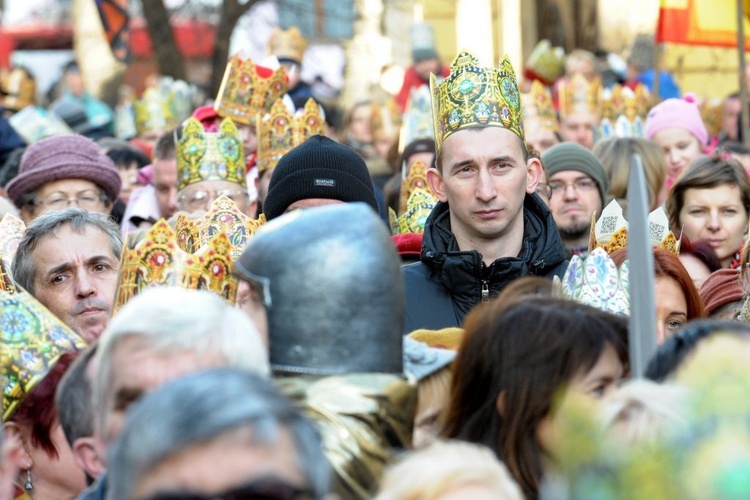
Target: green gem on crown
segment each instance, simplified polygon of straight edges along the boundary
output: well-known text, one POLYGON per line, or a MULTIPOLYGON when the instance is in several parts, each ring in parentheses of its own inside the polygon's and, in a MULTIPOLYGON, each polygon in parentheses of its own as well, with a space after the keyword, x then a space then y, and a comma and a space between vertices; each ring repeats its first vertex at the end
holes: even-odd
POLYGON ((466 94, 470 93, 474 88, 474 82, 470 80, 463 80, 459 85, 459 90, 461 93, 466 94))
POLYGON ((198 146, 195 144, 193 144, 188 147, 188 153, 192 155, 196 154, 198 151, 198 146))

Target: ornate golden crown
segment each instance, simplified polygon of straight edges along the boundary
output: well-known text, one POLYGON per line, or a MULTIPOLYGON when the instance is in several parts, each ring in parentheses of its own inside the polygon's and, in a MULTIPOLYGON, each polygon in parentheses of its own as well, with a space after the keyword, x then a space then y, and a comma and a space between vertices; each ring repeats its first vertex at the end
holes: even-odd
POLYGON ((231 254, 233 258, 239 257, 252 236, 267 221, 262 213, 258 219, 251 219, 241 212, 230 198, 222 195, 213 202, 208 212, 197 218, 191 218, 182 212, 178 214, 175 226, 176 237, 180 248, 189 253, 195 253, 208 244, 215 236, 224 233, 228 236, 231 247, 231 254))
POLYGON ((393 234, 413 233, 422 234, 426 220, 437 200, 427 183, 426 176, 427 167, 421 162, 416 162, 412 165, 407 177, 402 183, 400 195, 399 215, 389 208, 389 220, 393 234))
POLYGON ((601 83, 598 76, 593 82, 589 82, 582 74, 575 74, 567 81, 561 81, 559 87, 559 111, 561 120, 570 115, 581 113, 589 113, 599 117, 601 114, 601 83))
POLYGON ((209 180, 221 180, 235 183, 246 188, 246 166, 244 153, 238 130, 232 120, 227 118, 222 121, 218 133, 210 133, 205 131, 202 124, 191 116, 182 128, 182 135, 176 145, 177 155, 179 190, 198 182, 209 180))
POLYGON ((301 34, 299 30, 296 26, 292 26, 287 30, 283 30, 278 27, 276 27, 269 41, 269 53, 281 59, 287 59, 292 60, 298 63, 302 61, 304 53, 307 47, 307 40, 301 34))
POLYGON ((54 365, 62 354, 79 350, 85 348, 85 342, 28 293, 22 292, 11 295, 0 290, 0 376, 3 392, 3 421, 7 420, 23 402, 28 394, 45 376, 54 365))
POLYGON ((173 112, 173 103, 174 97, 171 92, 165 93, 156 88, 148 88, 143 93, 141 99, 133 102, 133 107, 137 134, 140 136, 150 132, 163 132, 171 129, 178 125, 179 121, 173 112))
POLYGON ((4 291, 11 294, 16 292, 16 288, 11 278, 9 271, 12 266, 12 262, 15 256, 18 245, 25 232, 26 227, 23 221, 11 214, 6 214, 0 222, 0 290, 4 291))
POLYGON ((4 71, 0 76, 0 106, 13 111, 18 111, 28 106, 36 104, 36 83, 34 79, 29 77, 26 71, 20 68, 15 68, 9 71, 4 71))
POLYGON ((559 132, 559 127, 550 90, 537 80, 533 80, 530 92, 521 95, 522 102, 523 120, 526 131, 549 130, 555 132, 559 132))
POLYGON ((565 55, 563 47, 552 47, 549 40, 541 40, 533 50, 526 63, 524 74, 527 79, 535 81, 539 80, 545 85, 551 85, 564 73, 565 55))
POLYGON ((402 151, 409 144, 417 139, 434 138, 435 131, 432 114, 430 89, 426 84, 411 90, 410 97, 405 110, 402 116, 402 124, 400 132, 399 146, 402 151))
MULTIPOLYGON (((606 206, 597 222, 595 213, 592 217, 589 246, 589 252, 596 248, 601 248, 609 254, 627 246, 628 240, 628 223, 623 216, 621 207, 617 201, 613 200, 606 206)), ((666 250, 675 255, 679 255, 680 242, 669 228, 668 218, 664 209, 660 207, 650 213, 648 219, 650 233, 653 245, 666 250)))
POLYGON ((227 65, 214 107, 218 114, 223 117, 229 117, 241 124, 255 125, 258 114, 263 114, 269 111, 276 100, 283 97, 287 90, 287 82, 284 69, 280 67, 275 70, 255 65, 250 59, 243 60, 236 55, 231 57, 227 65))
POLYGON ((523 140, 524 135, 519 92, 517 82, 513 68, 507 57, 501 61, 499 68, 481 67, 477 58, 466 51, 461 51, 452 63, 450 75, 438 84, 435 75, 430 76, 430 87, 432 95, 432 108, 437 152, 441 148, 443 141, 455 132, 464 128, 485 127, 502 127, 514 132, 523 140))
POLYGON ((325 121, 320 114, 319 107, 311 97, 306 103, 303 109, 294 116, 288 110, 282 99, 276 100, 269 113, 259 120, 257 132, 258 141, 257 164, 260 172, 274 168, 281 157, 294 147, 300 144, 313 135, 324 133, 325 121))
POLYGON ((392 99, 384 105, 373 104, 370 119, 371 128, 374 140, 378 140, 384 138, 389 139, 395 139, 401 125, 401 114, 396 104, 392 99))
POLYGON ((634 90, 616 85, 602 92, 602 118, 600 124, 600 137, 604 138, 613 137, 643 137, 645 120, 649 109, 649 93, 647 88, 639 83, 634 90))
POLYGON ((166 285, 198 290, 210 290, 220 295, 233 305, 236 297, 237 281, 231 274, 232 264, 232 245, 226 232, 222 232, 209 239, 208 243, 194 252, 186 252, 179 246, 177 235, 165 220, 162 219, 149 229, 144 238, 132 248, 124 247, 114 308, 115 312, 146 287, 166 285))

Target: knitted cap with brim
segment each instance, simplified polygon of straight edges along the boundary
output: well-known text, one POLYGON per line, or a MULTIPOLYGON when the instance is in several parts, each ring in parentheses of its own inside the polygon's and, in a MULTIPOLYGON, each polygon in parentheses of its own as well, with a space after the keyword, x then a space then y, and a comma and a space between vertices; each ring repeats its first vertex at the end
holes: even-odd
POLYGON ((288 207, 298 201, 308 199, 331 199, 346 202, 365 202, 378 212, 378 205, 373 186, 365 161, 360 154, 350 148, 321 135, 315 135, 291 150, 279 160, 273 172, 268 191, 263 207, 267 220, 271 220, 283 214, 288 207))
POLYGON ((740 273, 740 269, 720 269, 709 276, 702 284, 698 293, 704 301, 707 313, 710 315, 726 304, 742 300, 744 296, 744 292, 739 282, 740 273))
POLYGON ((20 208, 22 196, 34 191, 50 182, 66 179, 80 179, 87 180, 102 188, 113 202, 117 200, 121 187, 121 178, 112 160, 104 154, 94 141, 79 135, 65 135, 45 138, 29 147, 22 157, 18 175, 6 185, 7 196, 20 208))
POLYGON ((570 142, 566 142, 554 146, 546 151, 542 156, 541 160, 547 172, 548 179, 558 172, 565 171, 578 171, 583 173, 595 181, 597 185, 602 203, 602 207, 604 207, 609 189, 609 182, 603 167, 598 159, 591 151, 576 143, 570 142))

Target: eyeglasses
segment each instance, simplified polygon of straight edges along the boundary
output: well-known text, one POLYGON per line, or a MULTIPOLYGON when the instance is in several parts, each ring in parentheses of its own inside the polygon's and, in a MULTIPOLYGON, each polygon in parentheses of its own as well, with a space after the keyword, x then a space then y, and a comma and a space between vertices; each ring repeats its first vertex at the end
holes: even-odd
POLYGON ((542 182, 538 182, 537 186, 535 191, 541 198, 549 200, 552 194, 552 190, 550 185, 542 182))
POLYGON ((557 193, 567 192, 568 187, 573 187, 574 190, 579 193, 589 192, 596 189, 596 185, 594 181, 590 179, 580 179, 571 183, 555 182, 554 181, 549 183, 549 188, 551 192, 550 197, 555 195, 557 193))
POLYGON ((33 206, 45 206, 49 208, 58 209, 69 207, 74 204, 79 207, 88 210, 98 209, 106 198, 101 192, 93 189, 78 192, 74 197, 70 197, 66 194, 61 192, 56 192, 52 193, 42 200, 33 201, 33 206))
POLYGON ((235 189, 225 189, 214 192, 203 190, 196 190, 183 193, 180 194, 178 200, 181 206, 191 211, 203 209, 208 210, 209 201, 214 200, 222 196, 226 196, 238 204, 245 201, 248 196, 247 190, 235 189))
POLYGON ((150 500, 306 500, 314 498, 314 494, 309 488, 300 488, 282 481, 268 480, 261 480, 220 493, 210 495, 185 491, 165 492, 159 493, 147 498, 150 500))

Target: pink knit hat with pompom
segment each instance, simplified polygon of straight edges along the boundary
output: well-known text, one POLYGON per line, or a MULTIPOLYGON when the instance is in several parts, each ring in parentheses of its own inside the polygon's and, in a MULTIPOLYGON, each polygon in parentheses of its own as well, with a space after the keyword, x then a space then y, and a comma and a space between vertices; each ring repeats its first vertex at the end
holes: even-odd
POLYGON ((708 145, 709 135, 701 116, 695 94, 689 93, 680 99, 676 98, 667 99, 651 109, 647 117, 645 125, 645 137, 650 140, 658 132, 664 129, 675 128, 686 130, 696 137, 705 149, 708 145))

